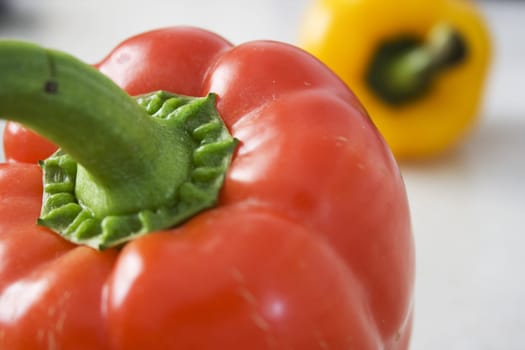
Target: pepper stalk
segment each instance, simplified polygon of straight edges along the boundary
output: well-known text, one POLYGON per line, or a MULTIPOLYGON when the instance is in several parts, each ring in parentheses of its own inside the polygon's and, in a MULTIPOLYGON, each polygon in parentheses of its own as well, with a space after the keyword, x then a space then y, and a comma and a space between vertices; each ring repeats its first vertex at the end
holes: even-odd
POLYGON ((380 45, 373 56, 369 69, 366 76, 366 80, 371 90, 383 101, 392 105, 401 105, 411 102, 424 95, 432 85, 439 74, 465 61, 468 54, 468 49, 464 39, 452 26, 446 23, 439 23, 432 28, 424 40, 408 35, 402 35, 386 41, 380 45))
POLYGON ((116 246, 152 231, 168 228, 179 224, 199 212, 216 204, 236 143, 220 118, 215 106, 215 94, 210 94, 206 97, 188 97, 161 91, 132 98, 108 78, 94 68, 65 53, 42 48, 33 44, 15 41, 2 41, 0 45, 0 116, 19 122, 55 143, 61 148, 48 159, 41 162, 44 174, 44 197, 42 211, 38 223, 55 231, 70 241, 100 249, 116 246))

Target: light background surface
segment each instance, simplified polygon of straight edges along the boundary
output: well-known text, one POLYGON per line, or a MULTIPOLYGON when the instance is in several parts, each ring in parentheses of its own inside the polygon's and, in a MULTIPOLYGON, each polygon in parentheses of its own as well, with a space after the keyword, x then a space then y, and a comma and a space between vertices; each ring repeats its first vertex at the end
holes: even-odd
MULTIPOLYGON (((417 253, 416 309, 412 349, 437 350, 512 350, 525 349, 525 226, 525 6, 524 2, 496 1, 481 4, 493 36, 495 55, 480 122, 477 128, 459 149, 437 160, 416 164, 401 164, 411 206, 417 253)), ((97 0, 83 1, 61 0, 5 0, 9 11, 0 17, 0 38, 15 38, 29 40, 71 53, 89 62, 98 61, 115 45, 128 36, 146 30, 169 25, 195 25, 215 31, 235 43, 256 39, 272 39, 294 43, 297 36, 297 27, 307 1, 295 0, 198 0, 188 1, 148 0, 97 0)))

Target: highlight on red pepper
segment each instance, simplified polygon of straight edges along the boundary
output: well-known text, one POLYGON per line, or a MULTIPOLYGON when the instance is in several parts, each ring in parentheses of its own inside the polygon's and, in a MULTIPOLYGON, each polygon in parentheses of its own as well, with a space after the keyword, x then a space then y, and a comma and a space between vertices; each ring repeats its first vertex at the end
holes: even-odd
POLYGON ((97 349, 101 350, 160 349, 408 349, 412 324, 414 251, 406 192, 395 159, 354 95, 338 77, 311 55, 291 45, 272 41, 254 41, 235 46, 213 32, 191 27, 173 27, 143 33, 126 40, 94 67, 66 54, 24 42, 0 41, 0 116, 9 121, 4 140, 7 163, 0 164, 0 349, 97 349), (36 163, 45 152, 54 153, 36 163))

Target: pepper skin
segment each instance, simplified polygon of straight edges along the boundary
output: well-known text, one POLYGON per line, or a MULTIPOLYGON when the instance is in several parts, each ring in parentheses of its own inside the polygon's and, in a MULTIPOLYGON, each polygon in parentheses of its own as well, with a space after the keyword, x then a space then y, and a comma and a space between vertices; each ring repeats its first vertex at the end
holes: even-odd
MULTIPOLYGON (((412 320, 414 269, 414 251, 408 204, 402 179, 392 154, 351 91, 325 65, 296 47, 272 41, 254 41, 235 46, 213 33, 196 28, 174 27, 144 33, 126 40, 95 66, 133 96, 161 89, 182 95, 205 96, 210 92, 217 93, 217 108, 226 126, 239 142, 215 208, 199 213, 180 226, 142 236, 120 247, 100 251, 72 244, 45 228, 35 225, 42 199, 41 171, 36 164, 13 161, 0 167, 0 349, 97 349, 101 350, 164 349, 313 349, 408 350, 412 320)), ((37 138, 31 144, 38 148, 37 138)))
MULTIPOLYGON (((490 62, 491 49, 489 33, 475 3, 468 0, 442 0, 430 1, 408 0, 395 1, 369 0, 344 1, 340 0, 316 0, 307 11, 300 32, 299 45, 322 60, 344 80, 358 96, 398 159, 421 159, 443 154, 456 146, 476 124, 482 100, 484 86, 490 62), (380 49, 386 44, 406 39, 414 39, 416 54, 407 53, 404 69, 408 69, 413 76, 402 81, 412 83, 419 78, 418 86, 410 85, 414 96, 395 101, 391 101, 375 91, 367 78, 374 60, 379 54, 380 49), (443 63, 443 55, 451 55, 454 50, 445 46, 439 54, 432 54, 441 39, 431 33, 440 26, 447 26, 461 42, 462 47, 454 62, 443 63)), ((386 74, 378 76, 379 85, 387 85, 398 77, 386 74)), ((392 87, 393 92, 404 90, 408 86, 399 84, 392 87)))
POLYGON ((17 162, 15 161, 34 163, 46 158, 54 152, 56 151, 57 147, 52 143, 30 130, 15 122, 7 121, 5 124, 3 135, 3 140, 4 154, 9 158, 4 159, 8 162, 17 162))

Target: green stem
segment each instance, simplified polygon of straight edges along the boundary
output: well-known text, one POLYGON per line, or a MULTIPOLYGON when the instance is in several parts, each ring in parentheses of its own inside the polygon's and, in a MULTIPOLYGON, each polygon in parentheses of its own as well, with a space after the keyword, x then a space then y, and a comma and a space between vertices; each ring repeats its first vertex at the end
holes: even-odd
POLYGON ((380 45, 372 59, 366 78, 368 85, 375 94, 386 103, 394 105, 401 105, 419 98, 429 91, 435 79, 443 72, 465 60, 467 55, 467 46, 460 34, 447 24, 437 24, 430 32, 424 41, 412 36, 402 36, 387 41, 380 45))
POLYGON ((60 146, 61 150, 43 164, 45 176, 45 200, 40 223, 58 231, 68 239, 99 248, 120 244, 133 236, 174 225, 215 202, 235 144, 216 112, 214 96, 194 98, 160 92, 140 97, 137 102, 96 69, 66 54, 42 48, 32 44, 10 41, 0 42, 0 116, 22 123, 60 146), (203 172, 214 173, 204 181, 196 175, 203 172), (181 210, 188 207, 194 208, 182 216, 181 210), (198 160, 201 153, 207 154, 204 161, 198 160), (191 186, 199 191, 188 190, 191 186))

